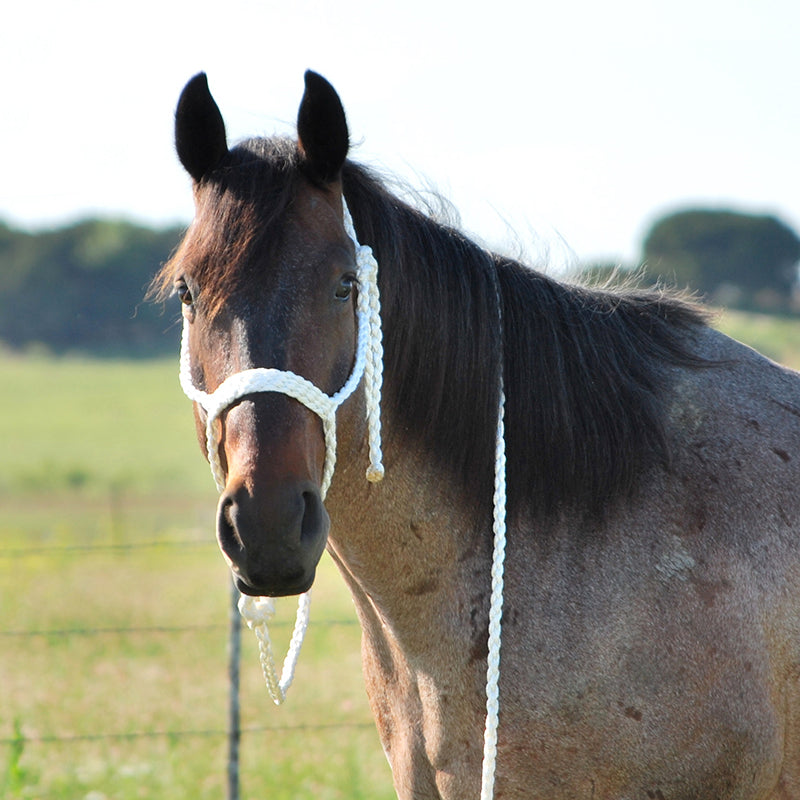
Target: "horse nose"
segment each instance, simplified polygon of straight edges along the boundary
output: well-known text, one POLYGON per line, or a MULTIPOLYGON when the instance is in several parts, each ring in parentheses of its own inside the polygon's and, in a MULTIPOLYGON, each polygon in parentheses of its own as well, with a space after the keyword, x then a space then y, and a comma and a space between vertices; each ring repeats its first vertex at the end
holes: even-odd
POLYGON ((276 486, 253 493, 242 483, 227 487, 220 499, 217 520, 217 533, 219 545, 231 568, 240 592, 260 596, 283 596, 303 593, 308 590, 314 581, 317 565, 326 544, 330 522, 317 487, 307 481, 276 486))

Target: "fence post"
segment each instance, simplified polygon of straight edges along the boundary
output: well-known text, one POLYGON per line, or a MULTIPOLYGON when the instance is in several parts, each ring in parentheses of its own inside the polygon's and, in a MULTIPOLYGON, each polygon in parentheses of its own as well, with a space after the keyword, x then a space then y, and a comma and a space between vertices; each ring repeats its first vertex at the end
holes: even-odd
POLYGON ((227 800, 239 800, 239 748, 241 735, 240 718, 240 666, 241 644, 241 618, 238 608, 239 593, 235 585, 231 581, 230 627, 229 640, 229 711, 227 785, 227 800))

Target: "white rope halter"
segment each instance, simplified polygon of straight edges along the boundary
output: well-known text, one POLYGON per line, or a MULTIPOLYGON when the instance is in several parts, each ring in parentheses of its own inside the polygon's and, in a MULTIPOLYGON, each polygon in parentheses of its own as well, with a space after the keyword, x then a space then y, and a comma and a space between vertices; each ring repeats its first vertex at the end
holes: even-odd
MULTIPOLYGON (((376 261, 370 247, 358 245, 349 210, 344 206, 345 229, 355 245, 358 287, 357 306, 357 342, 353 369, 344 386, 331 397, 309 381, 293 372, 269 368, 250 369, 231 375, 210 394, 196 388, 192 382, 189 343, 189 322, 184 318, 180 362, 180 383, 187 396, 206 411, 206 446, 212 474, 220 493, 225 489, 226 477, 221 464, 216 421, 223 411, 241 397, 258 392, 279 392, 298 400, 322 419, 325 439, 325 458, 320 489, 321 499, 325 499, 334 472, 336 457, 336 411, 364 378, 370 461, 365 477, 374 483, 383 479, 380 414, 383 357, 376 261)), ((308 592, 300 596, 294 631, 279 680, 276 673, 267 623, 275 613, 273 598, 242 595, 239 601, 239 610, 247 624, 257 635, 262 670, 271 696, 275 704, 281 704, 291 683, 309 619, 310 596, 308 592)))
MULTIPOLYGON (((364 378, 370 464, 365 475, 370 482, 382 481, 384 473, 382 462, 380 408, 383 356, 377 272, 378 266, 370 247, 359 244, 347 205, 343 198, 345 230, 355 246, 358 284, 357 313, 357 343, 354 367, 345 385, 333 396, 327 395, 306 379, 290 371, 259 368, 232 374, 211 394, 195 388, 192 380, 188 321, 184 318, 180 362, 180 383, 186 395, 206 411, 206 444, 211 471, 219 492, 225 489, 225 474, 220 461, 219 444, 215 422, 223 411, 243 396, 259 392, 279 392, 298 400, 322 419, 325 439, 325 458, 320 493, 324 502, 334 472, 336 457, 336 411, 364 378)), ((506 528, 505 514, 506 500, 504 421, 504 396, 501 377, 496 443, 493 506, 493 551, 486 691, 487 706, 480 800, 491 800, 494 790, 499 714, 499 678, 506 528)), ((267 624, 275 612, 273 598, 240 596, 239 612, 258 639, 260 662, 269 693, 277 705, 283 703, 292 680, 309 619, 310 591, 300 596, 294 630, 279 680, 276 671, 267 624)))

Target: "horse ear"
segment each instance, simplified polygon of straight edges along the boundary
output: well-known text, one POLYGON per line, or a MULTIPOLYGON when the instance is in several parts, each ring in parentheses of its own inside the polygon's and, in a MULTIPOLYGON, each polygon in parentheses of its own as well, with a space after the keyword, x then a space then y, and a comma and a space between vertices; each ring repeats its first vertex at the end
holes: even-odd
POLYGON ((206 73, 199 73, 188 82, 181 94, 176 111, 175 126, 175 141, 177 153, 181 163, 194 180, 198 182, 216 166, 228 152, 225 127, 221 113, 209 90, 206 73))
POLYGON ((305 168, 311 178, 318 182, 328 184, 339 178, 349 147, 349 137, 345 113, 338 95, 330 83, 320 75, 310 70, 305 72, 305 90, 298 113, 297 125, 299 146, 305 168))

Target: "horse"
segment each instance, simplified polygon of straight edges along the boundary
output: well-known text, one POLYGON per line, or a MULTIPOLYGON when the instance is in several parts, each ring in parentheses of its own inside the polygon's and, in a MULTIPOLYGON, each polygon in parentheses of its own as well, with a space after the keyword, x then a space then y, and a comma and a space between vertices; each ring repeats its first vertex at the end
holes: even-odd
MULTIPOLYGON (((385 480, 374 484, 364 479, 368 435, 363 381, 336 411, 337 462, 324 503, 320 488, 328 452, 322 420, 295 398, 275 391, 252 391, 218 412, 214 450, 222 482, 216 525, 218 542, 241 592, 255 596, 288 596, 308 590, 326 548, 350 590, 362 629, 362 661, 368 697, 400 800, 460 800, 480 794, 492 557, 493 479, 499 402, 504 396, 507 490, 505 575, 495 792, 497 798, 800 800, 800 377, 711 328, 707 313, 691 299, 663 289, 593 287, 569 283, 487 250, 449 221, 399 194, 371 170, 351 159, 346 115, 337 92, 323 77, 308 71, 294 135, 252 138, 229 148, 224 120, 201 72, 182 91, 175 117, 176 154, 192 180, 196 214, 180 245, 154 281, 155 291, 181 300, 189 374, 196 388, 211 393, 236 372, 253 369, 289 370, 331 396, 349 379, 356 356, 358 293, 355 246, 345 230, 345 203, 360 241, 371 247, 379 265, 384 383, 381 403, 385 480)), ((207 454, 205 409, 193 404, 201 450, 207 454)))

